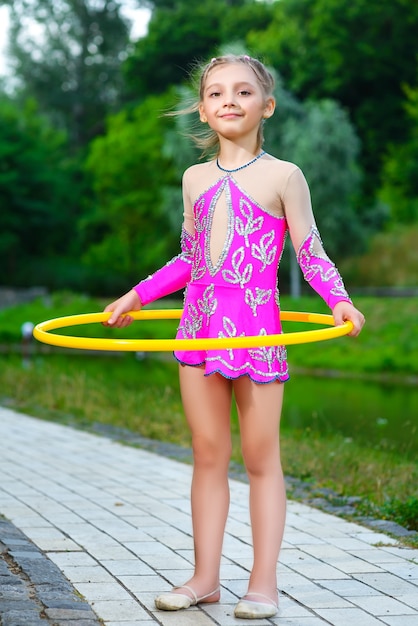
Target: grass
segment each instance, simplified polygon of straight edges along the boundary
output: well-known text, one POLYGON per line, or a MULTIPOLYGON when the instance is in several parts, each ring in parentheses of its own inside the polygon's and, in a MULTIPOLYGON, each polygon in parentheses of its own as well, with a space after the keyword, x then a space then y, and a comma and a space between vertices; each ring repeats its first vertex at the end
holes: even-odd
MULTIPOLYGON (((96 423, 106 424, 127 429, 150 438, 190 447, 190 436, 184 420, 180 399, 176 364, 170 359, 149 357, 140 361, 132 354, 95 355, 51 348, 33 358, 31 367, 23 368, 20 354, 6 347, 19 342, 20 325, 28 319, 35 322, 62 315, 101 310, 103 302, 59 293, 47 302, 38 301, 32 304, 0 312, 0 342, 5 347, 0 374, 0 403, 35 416, 87 428, 96 423)), ((285 474, 301 479, 314 488, 330 488, 338 497, 360 496, 359 511, 395 521, 411 529, 418 530, 417 463, 391 450, 367 446, 338 433, 321 433, 311 428, 288 427, 284 419, 281 434, 281 443, 285 474)), ((365 313, 368 323, 363 335, 356 340, 342 339, 326 343, 326 349, 318 349, 319 344, 289 347, 289 361, 305 368, 335 369, 367 376, 371 374, 414 376, 418 374, 417 356, 411 352, 411 359, 403 359, 405 347, 416 341, 411 331, 415 322, 414 302, 410 299, 399 301, 362 298, 357 304, 365 313)), ((141 323, 141 336, 172 337, 176 322, 141 323)), ((319 299, 305 298, 300 303, 283 298, 283 309, 325 311, 319 299)), ((234 461, 242 463, 237 419, 234 412, 231 419, 234 461)), ((102 336, 109 335, 109 330, 97 324, 93 332, 102 336)), ((134 325, 127 331, 119 331, 132 336, 139 331, 134 325)))
MULTIPOLYGON (((290 362, 309 369, 335 369, 360 375, 383 374, 401 380, 407 376, 418 377, 418 335, 416 323, 417 307, 416 298, 382 298, 360 297, 355 299, 355 305, 365 314, 366 324, 360 336, 354 340, 345 338, 331 341, 326 344, 310 344, 298 345, 289 347, 290 362)), ((299 302, 283 297, 283 306, 297 310, 304 306, 308 311, 329 312, 321 300, 310 298, 304 298, 299 302)))
MULTIPOLYGON (((418 377, 418 335, 416 323, 416 298, 381 298, 359 297, 354 303, 366 316, 366 325, 360 336, 354 340, 342 338, 324 343, 315 343, 289 346, 288 350, 290 363, 302 368, 327 370, 334 369, 359 375, 386 375, 401 381, 407 377, 418 377)), ((46 299, 40 299, 28 304, 0 311, 0 344, 20 343, 20 325, 29 320, 36 324, 44 320, 65 315, 101 311, 105 305, 104 301, 66 293, 58 293, 46 299)), ((174 337, 177 321, 162 320, 157 322, 140 322, 122 331, 107 329, 98 324, 79 327, 62 331, 83 336, 163 338, 174 337)), ((284 295, 281 299, 281 309, 330 313, 329 310, 320 298, 304 296, 297 300, 284 295)), ((317 328, 306 324, 286 322, 283 329, 289 332, 317 328)), ((178 307, 180 303, 164 302, 163 305, 178 307)))

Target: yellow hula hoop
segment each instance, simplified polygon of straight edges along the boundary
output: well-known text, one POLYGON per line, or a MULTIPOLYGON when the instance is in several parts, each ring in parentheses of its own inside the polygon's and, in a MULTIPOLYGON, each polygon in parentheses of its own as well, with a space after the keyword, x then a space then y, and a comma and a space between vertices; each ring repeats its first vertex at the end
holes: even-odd
MULTIPOLYGON (((56 346, 79 349, 111 351, 162 351, 228 349, 241 348, 257 348, 266 346, 300 344, 321 341, 336 338, 347 334, 353 329, 353 324, 348 321, 339 326, 335 326, 332 315, 301 312, 282 311, 280 317, 282 321, 307 322, 332 327, 314 330, 261 336, 250 336, 219 338, 187 339, 138 339, 92 338, 54 334, 49 331, 66 327, 107 321, 112 313, 106 312, 74 315, 47 320, 36 325, 33 332, 34 337, 41 342, 56 346)), ((153 310, 149 309, 128 313, 134 320, 180 319, 182 313, 182 309, 153 310)))

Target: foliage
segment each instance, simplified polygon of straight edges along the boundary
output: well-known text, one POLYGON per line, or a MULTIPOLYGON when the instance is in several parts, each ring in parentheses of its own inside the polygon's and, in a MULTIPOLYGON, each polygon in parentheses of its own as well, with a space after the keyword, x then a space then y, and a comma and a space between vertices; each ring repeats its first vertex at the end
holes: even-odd
POLYGON ((246 35, 253 30, 266 28, 271 18, 272 8, 268 3, 251 0, 205 0, 184 0, 174 1, 151 2, 154 7, 148 29, 148 34, 137 42, 125 65, 126 75, 131 99, 141 99, 144 93, 160 93, 173 85, 180 85, 185 82, 197 63, 205 62, 212 56, 216 55, 221 46, 245 39, 246 35))
POLYGON ((2 208, 0 215, 0 260, 3 270, 2 284, 28 284, 28 276, 40 278, 36 270, 39 266, 39 259, 44 259, 48 264, 55 255, 72 252, 75 222, 77 215, 77 195, 80 188, 77 179, 77 164, 67 157, 65 136, 55 131, 39 114, 33 101, 27 101, 22 110, 4 97, 0 102, 0 204, 2 208))
MULTIPOLYGON (((0 153, 4 158, 0 175, 0 197, 6 209, 0 215, 0 256, 6 269, 2 282, 10 284, 44 284, 52 288, 70 287, 104 293, 117 293, 176 253, 181 214, 181 174, 199 155, 183 136, 190 128, 189 118, 158 119, 156 113, 172 105, 174 84, 182 102, 189 89, 182 84, 195 63, 228 50, 245 50, 263 59, 278 71, 277 113, 266 125, 266 150, 300 165, 310 184, 315 214, 328 254, 341 265, 341 257, 358 252, 370 233, 417 221, 418 118, 415 46, 418 5, 407 0, 286 0, 274 3, 254 0, 175 0, 136 1, 153 9, 148 35, 130 46, 127 23, 121 16, 122 1, 98 0, 15 0, 8 0, 12 17, 10 52, 20 90, 0 103, 0 153), (130 104, 120 68, 125 58, 130 104), (32 38, 26 35, 34 19, 39 29, 32 38), (69 140, 51 129, 69 129, 69 140), (81 173, 79 163, 87 152, 87 166, 81 173), (144 106, 139 120, 133 102, 144 106), (90 142, 91 138, 104 134, 103 142, 90 142), (147 102, 153 92, 158 98, 147 102), (104 118, 111 112, 107 127, 104 118)), ((376 239, 363 263, 355 258, 347 271, 351 281, 360 286, 381 280, 412 284, 404 265, 414 266, 415 238, 396 232, 376 239), (405 242, 404 263, 395 263, 381 272, 391 252, 380 249, 385 241, 392 249, 398 235, 405 242)), ((287 289, 287 256, 282 261, 281 288, 287 289)))
POLYGON ((282 108, 282 102, 291 102, 290 97, 284 98, 280 80, 275 94, 279 106, 276 116, 280 118, 276 132, 269 138, 270 124, 266 131, 267 138, 266 145, 277 157, 292 161, 302 169, 308 181, 313 201, 315 216, 328 252, 332 258, 337 259, 356 249, 361 249, 363 241, 363 234, 354 210, 354 202, 359 191, 360 175, 357 165, 359 143, 355 131, 343 109, 334 101, 329 100, 301 103, 293 107, 282 108))
POLYGON ((177 2, 170 6, 157 7, 153 12, 149 23, 147 36, 136 42, 133 52, 128 58, 125 66, 126 76, 131 98, 142 98, 143 94, 162 93, 170 86, 184 82, 195 61, 207 57, 219 42, 219 25, 224 8, 219 0, 208 0, 204 2, 177 2))
MULTIPOLYGON (((418 472, 417 464, 412 461, 402 461, 402 457, 374 449, 372 445, 360 445, 351 438, 341 436, 337 434, 330 434, 326 437, 322 436, 312 428, 301 430, 286 428, 282 431, 281 442, 284 470, 288 474, 306 481, 311 481, 344 496, 354 495, 365 496, 378 508, 398 497, 400 484, 409 482, 418 472), (396 482, 392 480, 394 470, 397 474, 396 482)), ((406 500, 414 493, 414 489, 407 489, 404 495, 406 500)))
POLYGON ((347 283, 357 286, 370 287, 416 287, 418 272, 418 224, 408 226, 402 225, 394 226, 386 232, 377 233, 371 238, 367 251, 359 255, 354 255, 343 260, 340 265, 340 269, 347 283))
POLYGON ((164 135, 172 123, 171 119, 162 115, 172 101, 172 95, 149 97, 131 112, 125 111, 108 118, 107 133, 91 143, 86 165, 87 173, 91 177, 94 197, 81 223, 85 251, 84 258, 87 265, 109 272, 114 278, 106 287, 107 292, 129 286, 145 275, 161 266, 178 248, 179 231, 172 233, 170 223, 161 210, 163 185, 171 182, 173 175, 170 159, 161 156, 164 135))
POLYGON ((102 130, 106 114, 120 105, 123 92, 121 64, 125 57, 129 40, 128 24, 120 15, 121 2, 105 0, 63 0, 56 2, 49 0, 9 0, 11 20, 10 50, 15 76, 20 80, 20 90, 25 98, 28 94, 39 102, 42 111, 48 114, 55 123, 67 130, 72 144, 78 147, 85 145, 88 140, 102 130))
POLYGON ((224 9, 219 26, 220 32, 220 47, 236 42, 245 42, 250 33, 262 31, 268 27, 271 21, 273 14, 272 2, 267 1, 244 1, 241 0, 229 3, 229 11, 224 9))
POLYGON ((383 510, 387 517, 393 519, 399 524, 408 528, 409 529, 418 531, 418 497, 411 496, 404 502, 396 498, 385 504, 383 510))
POLYGON ((411 130, 408 138, 403 144, 391 146, 385 159, 383 169, 383 183, 380 193, 381 200, 390 206, 391 223, 396 224, 418 223, 418 92, 418 86, 414 88, 405 87, 407 101, 405 106, 411 125, 411 130))
POLYGON ((410 50, 415 50, 418 21, 418 3, 407 0, 282 0, 273 4, 274 17, 266 30, 250 34, 246 42, 256 53, 260 54, 282 74, 286 83, 299 97, 315 99, 332 97, 348 109, 363 144, 362 165, 368 176, 364 180, 366 195, 372 197, 380 176, 381 158, 388 144, 402 142, 407 136, 408 128, 403 107, 403 84, 413 84, 416 71, 416 59, 410 50))

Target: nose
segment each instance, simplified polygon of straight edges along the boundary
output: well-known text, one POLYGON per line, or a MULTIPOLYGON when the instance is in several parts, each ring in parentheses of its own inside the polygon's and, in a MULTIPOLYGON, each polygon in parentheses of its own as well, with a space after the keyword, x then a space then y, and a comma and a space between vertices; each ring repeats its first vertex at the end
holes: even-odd
POLYGON ((231 94, 225 94, 224 98, 223 107, 225 108, 234 107, 236 106, 236 102, 234 93, 229 93, 231 94))

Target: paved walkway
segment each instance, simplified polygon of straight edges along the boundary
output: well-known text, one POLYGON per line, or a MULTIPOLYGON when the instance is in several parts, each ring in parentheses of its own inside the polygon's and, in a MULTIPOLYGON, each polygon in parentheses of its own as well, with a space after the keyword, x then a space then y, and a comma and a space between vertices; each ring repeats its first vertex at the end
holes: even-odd
MULTIPOLYGON (((418 622, 418 551, 401 547, 390 537, 295 502, 289 503, 285 537, 278 568, 280 595, 280 615, 270 620, 239 621, 233 617, 233 609, 238 597, 245 592, 251 561, 250 532, 247 503, 248 485, 231 479, 231 506, 224 546, 221 574, 222 595, 220 604, 202 605, 181 613, 156 611, 153 604, 155 594, 185 581, 192 571, 192 543, 189 507, 190 466, 147 451, 126 446, 102 437, 0 408, 0 513, 12 522, 17 532, 22 531, 52 568, 55 564, 98 616, 108 626, 208 626, 212 625, 229 626, 240 624, 294 626, 378 626, 416 626, 418 622)), ((78 612, 70 605, 73 615, 44 597, 41 601, 46 609, 40 622, 6 620, 3 615, 3 626, 26 626, 39 623, 70 624, 81 626, 93 623, 91 614, 78 612)), ((19 541, 17 537, 9 556, 19 558, 19 541)), ((0 586, 0 610, 5 597, 0 586)))

